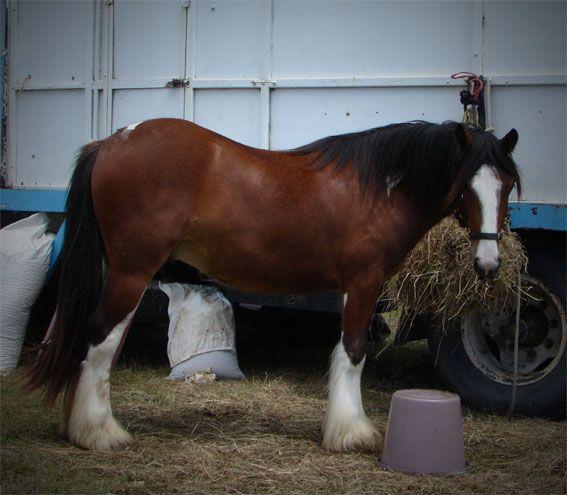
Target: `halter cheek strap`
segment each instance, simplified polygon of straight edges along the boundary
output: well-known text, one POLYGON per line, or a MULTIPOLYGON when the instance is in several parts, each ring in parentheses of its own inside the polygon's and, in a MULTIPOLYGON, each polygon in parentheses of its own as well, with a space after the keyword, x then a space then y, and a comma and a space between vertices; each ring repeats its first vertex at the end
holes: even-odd
POLYGON ((500 241, 502 236, 501 233, 490 233, 480 232, 472 233, 472 231, 469 235, 470 240, 474 241, 475 240, 491 240, 500 241))

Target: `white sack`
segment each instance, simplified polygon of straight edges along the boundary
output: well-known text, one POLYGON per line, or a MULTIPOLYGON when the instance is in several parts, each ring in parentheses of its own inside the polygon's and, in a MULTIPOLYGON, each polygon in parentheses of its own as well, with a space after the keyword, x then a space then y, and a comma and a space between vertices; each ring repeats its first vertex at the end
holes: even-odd
POLYGON ((160 283, 160 287, 169 297, 168 312, 169 316, 168 343, 167 351, 172 371, 169 378, 182 379, 198 371, 210 370, 220 378, 242 379, 244 376, 238 367, 235 346, 235 332, 234 317, 231 304, 216 288, 175 283, 160 283))
POLYGON ((19 359, 31 309, 42 289, 49 266, 51 247, 55 234, 45 233, 49 223, 48 216, 43 213, 37 213, 6 227, 0 231, 0 371, 5 372, 16 368, 19 359))

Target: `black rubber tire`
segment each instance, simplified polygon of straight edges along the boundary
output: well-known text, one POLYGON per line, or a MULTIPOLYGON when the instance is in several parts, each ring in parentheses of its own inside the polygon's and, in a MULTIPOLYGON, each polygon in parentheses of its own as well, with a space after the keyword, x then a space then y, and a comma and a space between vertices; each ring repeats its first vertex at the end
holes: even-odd
MULTIPOLYGON (((494 411, 504 413, 509 410, 512 386, 503 384, 490 379, 475 366, 465 350, 459 328, 448 329, 447 334, 441 337, 439 331, 432 331, 428 340, 430 351, 439 373, 449 386, 460 395, 463 402, 473 409, 494 411)), ((567 370, 565 349, 561 360, 554 370, 537 382, 517 387, 517 394, 515 410, 517 414, 557 419, 566 418, 566 376, 567 370)), ((551 250, 549 243, 526 242, 530 261, 529 274, 543 283, 549 291, 557 297, 565 310, 565 247, 555 242, 551 250)))

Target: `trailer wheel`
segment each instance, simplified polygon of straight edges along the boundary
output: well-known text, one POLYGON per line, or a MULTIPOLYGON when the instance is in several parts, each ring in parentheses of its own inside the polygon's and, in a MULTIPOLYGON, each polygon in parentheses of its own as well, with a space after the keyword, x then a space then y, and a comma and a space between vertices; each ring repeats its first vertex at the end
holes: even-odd
MULTIPOLYGON (((444 335, 439 332, 431 332, 429 339, 429 347, 440 373, 448 383, 471 408, 505 412, 509 409, 512 389, 513 373, 513 352, 515 307, 510 307, 495 313, 486 314, 481 312, 471 313, 444 335)), ((533 297, 522 303, 519 340, 519 369, 517 395, 515 410, 518 414, 556 418, 565 417, 566 393, 566 360, 567 326, 565 310, 565 289, 563 284, 556 285, 553 290, 538 278, 527 276, 526 280, 532 287, 533 297)))

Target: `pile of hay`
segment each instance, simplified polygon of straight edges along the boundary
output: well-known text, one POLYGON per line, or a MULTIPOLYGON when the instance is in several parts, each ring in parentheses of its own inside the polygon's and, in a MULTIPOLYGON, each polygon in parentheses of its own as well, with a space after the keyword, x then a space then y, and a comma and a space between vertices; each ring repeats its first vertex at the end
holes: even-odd
POLYGON ((454 218, 448 218, 429 231, 408 256, 403 266, 397 274, 386 283, 382 298, 394 302, 401 311, 401 318, 406 319, 425 314, 433 316, 436 321, 442 325, 475 309, 491 311, 516 302, 518 286, 518 270, 524 271, 527 265, 527 257, 518 236, 507 229, 503 229, 503 236, 499 246, 502 261, 499 273, 494 280, 480 280, 475 274, 470 252, 470 243, 467 230, 461 227, 454 218))

